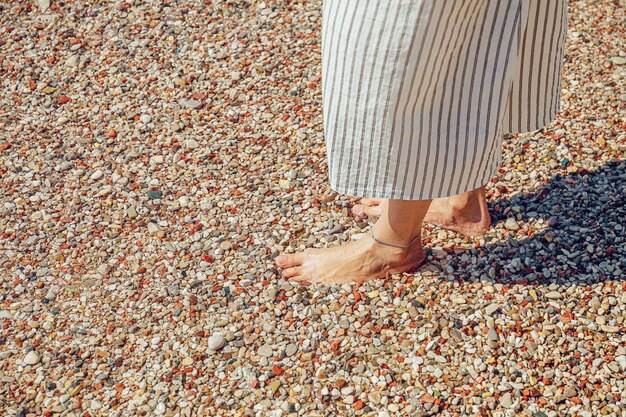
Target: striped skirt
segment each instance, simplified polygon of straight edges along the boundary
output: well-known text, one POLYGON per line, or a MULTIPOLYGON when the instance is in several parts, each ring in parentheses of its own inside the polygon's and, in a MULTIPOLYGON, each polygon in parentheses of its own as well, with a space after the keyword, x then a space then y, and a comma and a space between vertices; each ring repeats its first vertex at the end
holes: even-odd
POLYGON ((502 134, 537 130, 550 122, 559 110, 562 60, 567 26, 567 0, 324 0, 322 30, 322 89, 324 128, 330 184, 335 191, 349 195, 413 200, 438 198, 462 193, 484 186, 494 177, 501 162, 502 134))

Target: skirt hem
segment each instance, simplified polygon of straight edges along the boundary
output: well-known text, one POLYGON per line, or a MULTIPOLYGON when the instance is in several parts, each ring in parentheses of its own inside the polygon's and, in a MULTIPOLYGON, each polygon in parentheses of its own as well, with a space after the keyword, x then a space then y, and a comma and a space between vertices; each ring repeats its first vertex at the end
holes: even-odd
MULTIPOLYGON (((441 194, 412 194, 402 190, 388 190, 380 189, 376 190, 370 188, 362 189, 352 186, 345 186, 329 181, 331 189, 336 192, 342 194, 355 197, 359 197, 408 200, 430 200, 438 198, 444 198, 465 193, 487 185, 490 179, 496 177, 502 155, 500 152, 497 165, 487 181, 479 181, 479 183, 468 186, 465 190, 455 194, 449 194, 445 193, 441 194)), ((554 113, 550 114, 543 123, 538 123, 534 129, 522 130, 518 132, 503 132, 503 134, 517 134, 534 132, 544 128, 554 121, 558 112, 558 108, 554 113)))

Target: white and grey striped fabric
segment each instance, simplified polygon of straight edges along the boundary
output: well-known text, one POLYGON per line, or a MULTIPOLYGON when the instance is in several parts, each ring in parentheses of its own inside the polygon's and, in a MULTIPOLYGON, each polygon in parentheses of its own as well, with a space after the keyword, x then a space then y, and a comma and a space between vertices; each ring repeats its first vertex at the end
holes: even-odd
POLYGON ((502 134, 536 130, 551 122, 559 107, 562 62, 567 24, 567 0, 324 0, 322 30, 322 88, 324 129, 331 187, 338 192, 355 196, 417 200, 444 197, 469 191, 485 185, 496 173, 501 161, 502 134))

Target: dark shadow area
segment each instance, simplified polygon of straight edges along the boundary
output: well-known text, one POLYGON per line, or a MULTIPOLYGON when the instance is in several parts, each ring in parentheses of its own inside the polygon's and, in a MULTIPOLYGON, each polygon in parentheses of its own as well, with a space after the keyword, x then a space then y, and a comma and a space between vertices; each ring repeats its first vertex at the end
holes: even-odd
POLYGON ((525 222, 544 221, 541 230, 528 237, 523 236, 521 229, 504 242, 494 242, 495 238, 487 238, 484 246, 456 252, 447 266, 452 275, 463 281, 487 280, 504 284, 587 284, 608 281, 624 280, 626 276, 626 161, 613 161, 593 171, 582 170, 569 175, 554 177, 544 186, 531 194, 521 194, 509 199, 499 199, 488 202, 493 224, 505 221, 509 216, 525 222))

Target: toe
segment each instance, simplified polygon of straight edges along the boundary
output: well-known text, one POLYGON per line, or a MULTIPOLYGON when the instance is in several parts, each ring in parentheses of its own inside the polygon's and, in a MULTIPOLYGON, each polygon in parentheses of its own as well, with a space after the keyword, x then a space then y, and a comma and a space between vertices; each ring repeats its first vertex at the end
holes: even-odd
POLYGON ((311 285, 312 283, 312 278, 308 274, 304 274, 300 273, 302 272, 301 270, 299 274, 298 274, 291 277, 290 280, 298 282, 305 285, 311 285))
POLYGON ((360 204, 357 204, 352 207, 352 213, 356 216, 363 216, 364 214, 364 205, 360 204))
POLYGON ((288 268, 300 265, 302 262, 302 254, 283 254, 277 257, 275 261, 278 266, 282 268, 288 268))
POLYGON ((368 206, 375 206, 381 204, 382 200, 383 199, 373 198, 362 198, 360 201, 361 204, 368 206))
POLYGON ((382 212, 382 208, 378 205, 373 205, 355 204, 352 209, 353 214, 358 217, 379 217, 382 212))
POLYGON ((302 275, 302 267, 297 266, 299 267, 293 267, 285 269, 282 273, 283 277, 287 278, 291 278, 296 277, 300 275, 302 275))

